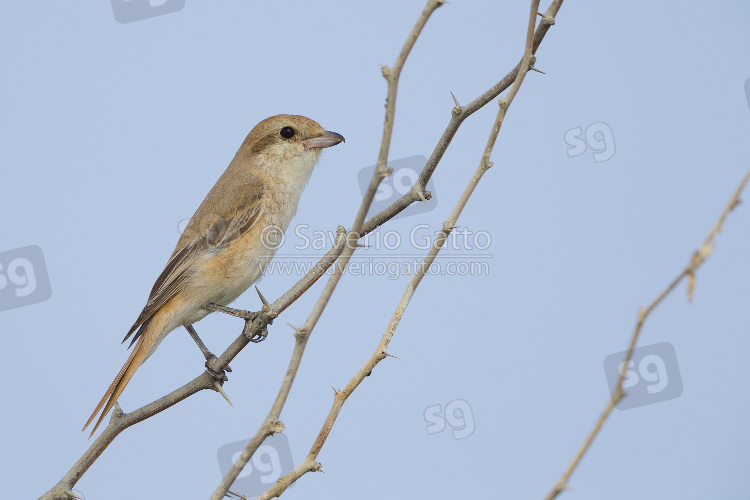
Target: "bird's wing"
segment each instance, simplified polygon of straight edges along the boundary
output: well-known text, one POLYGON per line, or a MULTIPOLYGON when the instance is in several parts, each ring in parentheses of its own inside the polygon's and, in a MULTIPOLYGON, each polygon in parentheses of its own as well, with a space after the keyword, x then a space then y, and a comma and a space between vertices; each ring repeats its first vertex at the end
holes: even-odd
POLYGON ((221 190, 220 196, 214 196, 210 193, 186 227, 175 251, 154 285, 146 305, 136 321, 123 340, 124 342, 139 328, 130 345, 137 340, 145 324, 164 304, 178 294, 190 279, 195 261, 207 251, 213 252, 220 251, 249 230, 258 222, 263 211, 263 197, 265 189, 259 181, 250 180, 221 190), (210 203, 217 198, 222 201, 210 203))

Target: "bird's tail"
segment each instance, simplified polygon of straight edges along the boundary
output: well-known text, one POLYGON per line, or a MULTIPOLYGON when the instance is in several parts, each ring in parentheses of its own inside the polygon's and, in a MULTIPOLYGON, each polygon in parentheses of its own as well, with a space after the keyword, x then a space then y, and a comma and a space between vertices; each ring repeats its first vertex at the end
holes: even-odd
POLYGON ((126 386, 145 359, 149 351, 157 339, 159 330, 152 321, 145 329, 138 339, 137 343, 125 363, 89 418, 82 430, 89 426, 101 409, 104 408, 89 437, 92 436, 121 394, 126 386))

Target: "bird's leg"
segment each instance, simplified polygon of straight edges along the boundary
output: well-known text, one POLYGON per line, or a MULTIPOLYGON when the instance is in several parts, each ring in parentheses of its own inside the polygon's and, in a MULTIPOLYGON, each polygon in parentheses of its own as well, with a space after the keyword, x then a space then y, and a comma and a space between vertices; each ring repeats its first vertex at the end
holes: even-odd
POLYGON ((190 325, 184 325, 185 328, 189 333, 206 359, 207 360, 215 357, 205 345, 200 338, 194 328, 190 325))
POLYGON ((227 365, 220 373, 211 368, 210 363, 216 357, 205 345, 196 332, 192 325, 184 325, 185 328, 196 343, 204 356, 206 360, 205 366, 208 373, 213 377, 219 380, 225 381, 229 379, 223 371, 232 372, 231 368, 227 365))
MULTIPOLYGON (((248 338, 252 342, 257 343, 265 340, 268 334, 267 327, 265 327, 259 332, 253 335, 250 331, 252 329, 253 323, 262 312, 252 312, 244 310, 236 309, 212 303, 209 303, 202 307, 217 312, 222 312, 229 315, 241 318, 246 321, 243 330, 243 335, 248 338)), ((272 325, 272 320, 267 323, 272 325)))

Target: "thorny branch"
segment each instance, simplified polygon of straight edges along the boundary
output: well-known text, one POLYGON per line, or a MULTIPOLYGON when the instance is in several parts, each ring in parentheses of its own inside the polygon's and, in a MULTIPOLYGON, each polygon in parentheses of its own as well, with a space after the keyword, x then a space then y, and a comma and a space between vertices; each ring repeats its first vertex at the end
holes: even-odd
MULTIPOLYGON (((627 367, 632 357, 633 352, 646 320, 654 309, 672 292, 683 279, 688 278, 688 300, 692 301, 695 284, 695 273, 710 255, 715 247, 714 239, 722 229, 725 220, 728 215, 740 202, 740 195, 750 179, 750 169, 743 179, 716 223, 699 249, 695 251, 686 267, 682 271, 662 292, 659 296, 644 309, 639 309, 636 325, 632 334, 626 356, 622 366, 627 367)), ((552 500, 567 488, 568 480, 590 447, 594 439, 598 434, 614 408, 621 399, 627 395, 622 390, 626 372, 623 368, 611 396, 597 421, 570 463, 560 478, 545 498, 545 500, 552 500)))
MULTIPOLYGON (((415 202, 430 199, 431 195, 426 189, 426 185, 458 129, 464 120, 487 104, 512 85, 519 73, 521 66, 520 61, 517 66, 488 90, 465 106, 456 105, 453 109, 451 118, 428 161, 414 185, 408 193, 388 207, 365 222, 359 231, 348 233, 340 226, 333 246, 307 274, 268 307, 264 307, 247 336, 242 334, 217 358, 212 358, 208 368, 216 373, 222 371, 249 343, 248 337, 264 329, 276 317, 293 303, 322 276, 344 251, 347 241, 354 234, 361 238, 373 231, 415 202)), ((115 438, 124 430, 170 407, 204 389, 216 390, 214 378, 204 372, 196 378, 170 393, 129 413, 123 413, 118 404, 115 408, 107 427, 56 485, 43 495, 39 500, 70 500, 78 497, 71 490, 79 480, 115 438)), ((534 34, 532 54, 536 52, 550 27, 555 23, 554 19, 564 0, 554 0, 543 16, 534 34)), ((384 165, 380 160, 382 153, 382 147, 375 175, 383 175, 384 165)), ((400 67, 397 74, 384 68, 383 72, 387 79, 400 75, 400 67)), ((395 106, 395 86, 392 101, 395 106)), ((415 39, 406 41, 412 45, 415 39)), ((391 89, 389 83, 389 98, 391 89)), ((389 143, 390 133, 387 137, 389 143)))
POLYGON ((296 328, 294 347, 287 371, 278 394, 266 419, 211 496, 211 500, 221 500, 265 438, 274 433, 274 429, 283 429, 283 425, 278 420, 299 368, 307 343, 314 328, 326 307, 347 266, 350 259, 356 249, 364 221, 381 181, 391 173, 391 169, 386 167, 394 123, 397 89, 401 71, 419 35, 434 11, 444 4, 444 0, 428 0, 427 4, 416 22, 392 68, 382 66, 382 73, 388 84, 385 118, 381 143, 377 166, 356 216, 345 247, 333 272, 306 321, 300 328, 296 328))
POLYGON ((498 114, 493 125, 483 154, 475 172, 447 220, 443 224, 443 229, 436 237, 430 250, 417 272, 411 279, 375 351, 349 382, 343 390, 335 390, 333 405, 321 429, 308 454, 302 463, 285 476, 279 479, 276 484, 255 499, 266 500, 280 496, 290 485, 306 473, 321 470, 321 465, 316 459, 329 435, 346 400, 367 376, 373 371, 374 367, 388 355, 387 348, 404 313, 412 297, 425 274, 441 249, 445 240, 451 232, 470 197, 486 171, 492 166, 489 159, 507 110, 510 105, 532 64, 532 45, 539 0, 532 0, 525 49, 520 68, 519 75, 505 99, 500 98, 498 114))

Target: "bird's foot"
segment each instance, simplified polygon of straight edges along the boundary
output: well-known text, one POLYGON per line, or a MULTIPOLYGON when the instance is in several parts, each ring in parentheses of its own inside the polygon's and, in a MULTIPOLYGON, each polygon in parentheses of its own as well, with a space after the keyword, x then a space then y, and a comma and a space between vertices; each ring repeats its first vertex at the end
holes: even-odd
MULTIPOLYGON (((251 331, 253 326, 253 322, 260 314, 260 312, 257 312, 252 320, 247 320, 244 328, 243 329, 243 335, 249 340, 254 343, 259 343, 266 339, 268 335, 267 325, 265 326, 259 331, 254 334, 251 331)), ((268 325, 273 324, 273 320, 269 320, 268 325)))
POLYGON ((273 320, 270 320, 260 331, 253 333, 252 330, 254 325, 254 321, 261 315, 261 312, 253 312, 248 314, 248 316, 244 318, 245 320, 245 325, 243 329, 243 334, 250 342, 257 343, 261 342, 267 338, 268 334, 267 325, 273 324, 273 320))
POLYGON ((228 381, 228 377, 225 372, 232 372, 232 368, 228 365, 222 369, 217 367, 216 366, 218 358, 214 356, 212 356, 206 360, 205 364, 206 372, 210 375, 215 379, 223 382, 228 381))

